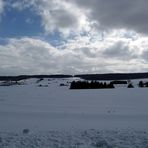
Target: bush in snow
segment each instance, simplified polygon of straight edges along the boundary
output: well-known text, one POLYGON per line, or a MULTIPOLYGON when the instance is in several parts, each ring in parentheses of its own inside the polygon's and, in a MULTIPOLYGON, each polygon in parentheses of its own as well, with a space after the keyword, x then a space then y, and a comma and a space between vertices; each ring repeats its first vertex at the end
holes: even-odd
POLYGON ((140 87, 144 87, 144 85, 143 81, 140 81, 138 85, 140 87))
POLYGON ((134 88, 134 86, 130 83, 128 86, 128 88, 134 88))

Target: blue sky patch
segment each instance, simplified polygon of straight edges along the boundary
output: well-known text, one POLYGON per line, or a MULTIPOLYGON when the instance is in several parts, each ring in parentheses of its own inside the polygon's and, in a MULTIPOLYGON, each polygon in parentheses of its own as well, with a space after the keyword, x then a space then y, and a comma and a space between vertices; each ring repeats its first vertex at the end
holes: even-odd
POLYGON ((14 9, 10 9, 5 12, 5 13, 2 17, 2 19, 0 23, 0 36, 3 37, 13 37, 28 36, 36 36, 43 33, 43 29, 41 25, 41 20, 40 16, 36 15, 31 9, 25 9, 21 11, 20 10, 18 14, 18 10, 14 9))

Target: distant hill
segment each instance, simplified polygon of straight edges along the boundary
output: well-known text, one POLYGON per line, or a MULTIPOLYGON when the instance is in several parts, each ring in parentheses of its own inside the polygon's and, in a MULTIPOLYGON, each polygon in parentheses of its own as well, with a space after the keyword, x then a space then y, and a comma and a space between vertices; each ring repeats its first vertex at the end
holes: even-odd
POLYGON ((89 74, 75 75, 75 77, 79 77, 86 80, 122 80, 137 79, 141 79, 148 78, 148 73, 111 73, 109 74, 89 74))
POLYGON ((0 81, 16 81, 32 78, 40 78, 38 79, 43 78, 64 78, 77 77, 87 80, 122 80, 137 79, 141 79, 148 78, 148 73, 112 73, 108 74, 89 74, 73 75, 75 76, 69 75, 60 74, 52 75, 27 75, 11 76, 0 76, 0 81))
POLYGON ((71 75, 64 75, 60 74, 62 75, 27 75, 13 76, 0 76, 0 81, 17 81, 31 78, 40 78, 38 79, 43 78, 68 78, 73 76, 71 75))

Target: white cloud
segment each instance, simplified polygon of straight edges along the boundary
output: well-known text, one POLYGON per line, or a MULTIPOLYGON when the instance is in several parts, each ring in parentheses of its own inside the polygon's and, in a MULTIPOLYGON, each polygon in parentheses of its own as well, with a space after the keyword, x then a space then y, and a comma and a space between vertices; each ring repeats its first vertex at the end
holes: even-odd
POLYGON ((7 40, 7 44, 0 46, 0 65, 1 63, 0 71, 0 75, 4 75, 33 74, 51 74, 62 73, 66 74, 91 73, 119 72, 129 72, 145 71, 148 65, 147 60, 142 54, 146 54, 147 46, 146 41, 148 44, 148 38, 141 39, 140 37, 136 40, 133 41, 129 39, 128 41, 120 42, 120 40, 115 41, 111 44, 109 43, 111 39, 111 34, 110 37, 106 38, 106 41, 100 41, 89 42, 90 38, 86 39, 86 37, 79 39, 72 40, 56 48, 51 45, 45 41, 38 38, 26 38, 28 37, 17 39, 15 38, 7 40), (139 42, 144 43, 142 48, 138 49, 139 42), (136 52, 137 49, 140 50, 140 52, 136 52), (136 45, 137 47, 136 51, 135 49, 136 45), (104 43, 107 42, 108 44, 104 43))
POLYGON ((83 9, 81 9, 78 7, 73 3, 70 2, 72 1, 62 0, 42 0, 44 1, 36 0, 30 0, 28 4, 28 0, 21 0, 23 1, 16 0, 16 1, 12 3, 10 0, 9 7, 12 7, 21 11, 22 10, 28 8, 32 9, 34 12, 35 13, 40 16, 42 21, 42 25, 44 29, 46 34, 49 34, 54 32, 55 31, 59 31, 57 32, 61 33, 67 37, 68 36, 71 34, 79 34, 86 31, 90 31, 91 29, 91 24, 88 19, 83 9))
POLYGON ((64 73, 69 72, 81 61, 78 57, 74 55, 72 51, 68 51, 66 50, 62 51, 55 48, 46 42, 39 39, 27 38, 22 38, 18 39, 8 39, 8 43, 5 45, 1 45, 0 48, 0 65, 1 63, 0 71, 0 75, 5 75, 5 74, 9 75, 18 74, 43 74, 64 73), (64 58, 67 57, 66 59, 64 58))
POLYGON ((20 10, 18 11, 22 11, 24 9, 29 8, 35 5, 36 4, 37 0, 30 0, 28 3, 28 0, 20 0, 22 1, 18 0, 13 1, 15 0, 9 0, 7 3, 7 4, 10 8, 14 8, 20 10))
POLYGON ((47 63, 49 66, 52 62, 51 58, 50 60, 50 55, 55 52, 54 48, 52 47, 47 43, 37 39, 26 38, 22 38, 20 39, 8 39, 8 44, 6 45, 1 45, 0 48, 0 58, 1 68, 0 72, 3 73, 10 73, 10 75, 15 73, 15 74, 19 73, 23 74, 28 73, 42 73, 44 68, 44 72, 46 68, 49 72, 48 67, 46 67, 47 63))
POLYGON ((42 24, 44 27, 46 32, 49 33, 56 31, 60 31, 58 32, 65 34, 63 35, 68 35, 72 33, 77 34, 84 31, 90 30, 90 25, 83 11, 83 9, 80 9, 75 5, 69 1, 65 0, 53 0, 47 1, 49 0, 43 0, 45 1, 40 1, 39 6, 37 5, 35 6, 38 12, 42 19, 42 24))

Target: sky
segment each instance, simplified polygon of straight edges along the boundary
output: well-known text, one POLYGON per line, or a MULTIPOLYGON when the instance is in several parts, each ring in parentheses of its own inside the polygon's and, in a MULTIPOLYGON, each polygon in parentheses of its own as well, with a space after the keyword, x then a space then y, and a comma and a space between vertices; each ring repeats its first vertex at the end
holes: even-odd
POLYGON ((148 8, 147 10, 148 0, 0 0, 0 75, 10 75, 33 74, 76 74, 99 73, 144 72, 148 72, 148 8))

